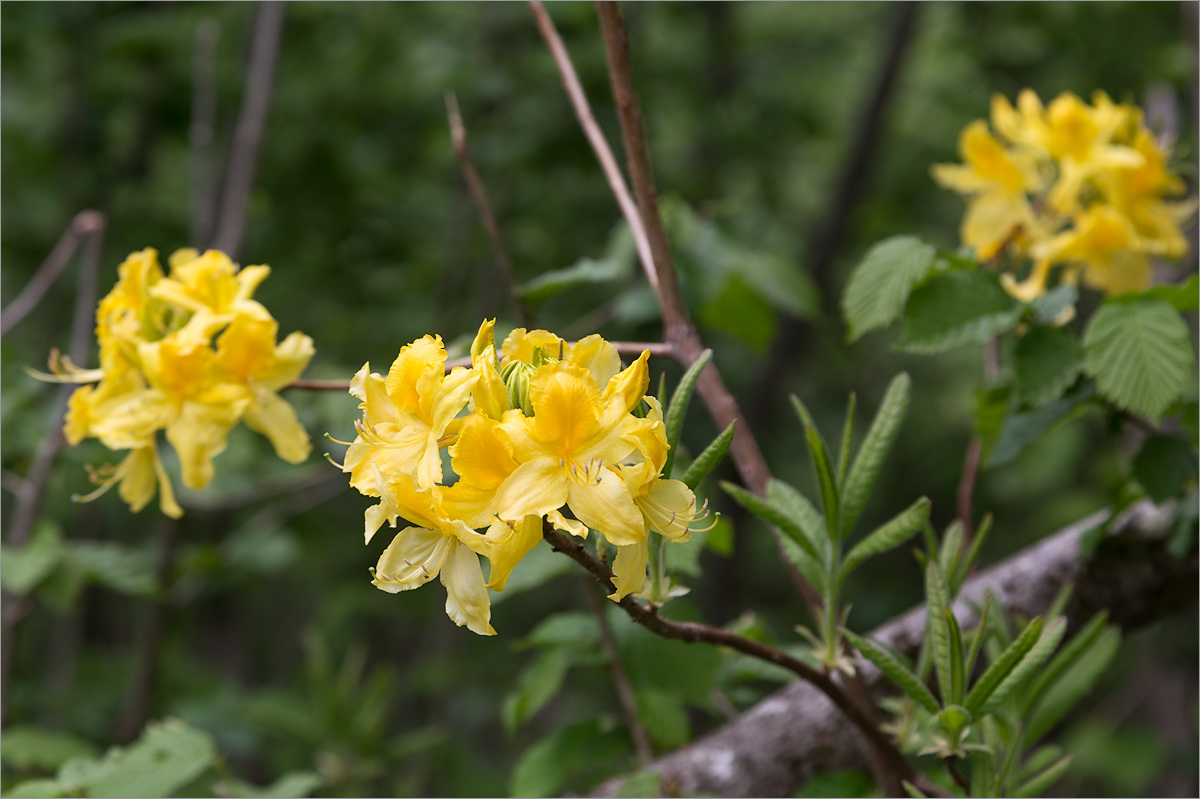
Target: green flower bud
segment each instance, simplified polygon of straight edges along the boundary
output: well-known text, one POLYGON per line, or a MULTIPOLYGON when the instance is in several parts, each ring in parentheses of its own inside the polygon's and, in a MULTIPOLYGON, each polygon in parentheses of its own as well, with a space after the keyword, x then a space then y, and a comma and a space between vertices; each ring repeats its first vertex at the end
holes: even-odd
POLYGON ((507 392, 510 408, 520 408, 526 416, 531 418, 534 414, 530 397, 530 380, 536 370, 534 366, 519 360, 513 359, 504 364, 500 374, 507 392))

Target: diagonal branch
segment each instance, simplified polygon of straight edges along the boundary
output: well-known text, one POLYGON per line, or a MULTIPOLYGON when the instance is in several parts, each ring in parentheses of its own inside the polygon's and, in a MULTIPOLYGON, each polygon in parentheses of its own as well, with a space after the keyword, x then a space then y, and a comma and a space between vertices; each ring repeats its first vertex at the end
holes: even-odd
POLYGON ((88 210, 81 212, 75 216, 38 270, 14 300, 4 307, 0 324, 0 336, 5 336, 25 319, 37 306, 68 264, 83 239, 98 236, 105 226, 104 216, 97 212, 88 210))

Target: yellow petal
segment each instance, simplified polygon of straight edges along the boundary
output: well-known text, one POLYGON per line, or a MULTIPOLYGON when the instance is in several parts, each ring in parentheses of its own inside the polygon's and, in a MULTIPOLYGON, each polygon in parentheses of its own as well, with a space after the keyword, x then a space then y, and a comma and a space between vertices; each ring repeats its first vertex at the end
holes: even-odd
POLYGON ((606 386, 613 376, 620 371, 621 363, 619 354, 615 346, 597 334, 593 334, 582 339, 571 347, 566 359, 572 364, 587 369, 598 386, 606 386))
POLYGON ((315 354, 313 340, 308 336, 297 331, 290 334, 275 347, 273 364, 253 376, 257 385, 276 391, 292 383, 299 378, 315 354))
POLYGON ((685 542, 690 540, 691 536, 690 524, 697 516, 696 500, 693 492, 681 481, 669 479, 658 479, 653 482, 647 494, 646 502, 640 505, 653 529, 675 542, 685 542))
POLYGON ((487 320, 485 319, 482 323, 472 344, 470 351, 473 364, 478 360, 489 347, 494 351, 495 347, 494 335, 495 319, 487 320))
POLYGON ((91 406, 90 400, 94 391, 93 385, 85 385, 77 388, 70 396, 64 420, 63 434, 67 442, 72 446, 76 446, 90 434, 91 416, 90 412, 91 406))
POLYGON ((495 507, 495 489, 483 489, 473 486, 464 479, 460 479, 456 484, 441 490, 441 506, 445 515, 452 520, 461 520, 467 527, 474 528, 487 527, 494 521, 495 507))
POLYGON ((539 458, 521 464, 500 487, 496 496, 496 508, 501 518, 510 521, 518 521, 529 515, 543 516, 551 511, 561 508, 568 500, 568 481, 559 462, 550 458, 539 458))
POLYGON ((275 358, 275 343, 278 325, 274 320, 262 320, 246 316, 237 316, 217 340, 217 363, 229 379, 244 382, 273 365, 275 358))
POLYGON ((618 398, 621 403, 613 403, 622 408, 624 413, 630 413, 641 401, 644 396, 649 384, 648 362, 649 352, 644 350, 635 362, 623 371, 612 378, 605 388, 604 397, 606 404, 618 398))
POLYGON ((534 412, 533 425, 536 437, 561 458, 567 458, 600 430, 600 414, 603 407, 599 389, 586 370, 563 362, 553 362, 544 365, 537 370, 530 383, 530 397, 534 412))
POLYGON ((131 511, 135 513, 143 509, 155 495, 158 482, 154 466, 155 452, 153 447, 144 447, 132 451, 121 465, 122 476, 120 480, 118 493, 122 500, 129 506, 131 511))
POLYGON ((487 531, 487 538, 491 546, 488 555, 491 566, 490 577, 486 587, 496 591, 504 590, 510 574, 519 561, 542 540, 542 521, 540 517, 531 515, 519 522, 512 523, 496 520, 487 531))
POLYGON ((249 428, 268 437, 279 457, 290 463, 300 463, 307 459, 311 451, 311 445, 308 433, 300 423, 292 406, 273 392, 264 392, 253 402, 247 406, 243 418, 249 428))
POLYGON ((392 593, 416 588, 432 580, 444 565, 455 542, 436 531, 418 527, 407 527, 399 532, 380 557, 375 569, 373 584, 382 590, 392 593))
POLYGON ((510 409, 508 394, 502 379, 495 366, 495 354, 493 349, 488 348, 475 364, 473 370, 478 376, 471 390, 475 410, 497 420, 502 419, 504 413, 510 409))
POLYGON ((237 421, 240 409, 230 405, 213 406, 190 402, 183 405, 179 417, 166 428, 166 437, 178 454, 181 466, 183 483, 194 490, 202 489, 210 483, 214 472, 212 460, 225 449, 227 434, 237 421))
POLYGON ((612 581, 617 590, 608 597, 614 601, 620 601, 624 596, 641 592, 644 587, 647 577, 648 546, 645 540, 618 547, 613 567, 614 576, 612 581))
POLYGON ((536 330, 528 331, 524 328, 516 328, 506 338, 502 344, 501 350, 505 360, 513 359, 527 363, 531 362, 534 349, 539 346, 545 348, 554 358, 558 357, 560 349, 564 348, 565 343, 560 337, 546 330, 536 330))
POLYGON ((455 539, 447 539, 451 542, 449 547, 450 551, 442 568, 440 578, 447 591, 446 613, 456 625, 463 626, 480 635, 495 635, 496 631, 490 624, 490 601, 477 554, 455 539))
POLYGON ((554 528, 580 538, 586 538, 588 534, 588 528, 580 521, 563 516, 559 511, 552 511, 546 514, 546 520, 550 522, 554 528))
POLYGON ((511 448, 506 439, 500 432, 500 424, 489 418, 478 413, 463 418, 456 443, 450 447, 453 470, 460 475, 461 479, 481 489, 496 490, 518 466, 511 453, 511 448))
POLYGON ((418 384, 424 378, 435 376, 439 377, 444 374, 445 352, 440 337, 427 335, 409 344, 404 346, 390 368, 385 383, 387 393, 397 407, 416 416, 420 405, 420 390, 418 384))
POLYGON ((350 384, 349 393, 361 400, 360 409, 364 410, 364 422, 368 427, 382 423, 401 424, 402 420, 395 404, 387 394, 384 380, 379 374, 369 372, 369 361, 356 373, 350 384))
POLYGON ((432 381, 426 386, 420 402, 422 418, 428 420, 435 436, 440 436, 448 424, 464 408, 478 375, 476 371, 456 366, 445 378, 432 381))
POLYGON ((622 546, 645 540, 647 535, 643 516, 636 507, 624 482, 616 473, 608 469, 601 469, 595 479, 583 484, 572 482, 569 486, 568 505, 576 517, 589 527, 598 531, 612 544, 622 546))
POLYGON ((170 518, 178 519, 183 516, 183 511, 176 500, 173 487, 155 447, 153 462, 159 488, 160 510, 170 518))

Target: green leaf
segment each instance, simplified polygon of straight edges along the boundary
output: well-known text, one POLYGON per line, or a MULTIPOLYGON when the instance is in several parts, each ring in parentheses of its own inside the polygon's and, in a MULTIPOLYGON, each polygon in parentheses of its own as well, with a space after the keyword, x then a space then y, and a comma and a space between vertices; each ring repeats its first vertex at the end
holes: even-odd
POLYGON ((804 495, 791 485, 777 478, 773 478, 768 482, 767 491, 768 500, 794 520, 818 554, 820 563, 828 565, 830 558, 830 544, 825 531, 825 523, 821 514, 804 495))
POLYGON ((1014 354, 1018 396, 1021 402, 1035 407, 1061 395, 1064 390, 1071 385, 1083 370, 1083 347, 1071 333, 1063 328, 1038 325, 1032 327, 1017 341, 1014 354))
POLYGON ((870 330, 885 327, 899 317, 905 306, 913 286, 924 280, 934 265, 936 249, 912 236, 896 236, 875 244, 854 269, 842 298, 843 313, 849 329, 849 340, 854 341, 870 330))
POLYGON ((568 646, 588 648, 598 644, 600 640, 599 626, 594 615, 583 611, 566 611, 551 615, 540 621, 527 636, 518 643, 518 648, 533 647, 568 646))
POLYGON ((16 799, 46 799, 46 797, 65 797, 69 795, 57 780, 50 779, 35 779, 18 783, 3 794, 5 798, 12 797, 16 799))
POLYGON ((1055 656, 1031 683, 1028 689, 1022 696, 1022 711, 1023 715, 1036 706, 1048 689, 1091 648, 1107 628, 1108 612, 1101 612, 1092 618, 1055 656))
POLYGON ((1054 764, 1020 786, 1011 795, 1018 798, 1025 797, 1038 797, 1043 795, 1047 789, 1061 778, 1071 764, 1072 756, 1066 755, 1054 764))
POLYGON ((1107 627, 1091 645, 1043 692, 1037 706, 1029 720, 1026 737, 1029 742, 1037 741, 1060 721, 1080 699, 1087 695, 1101 678, 1118 649, 1121 635, 1114 627, 1107 627))
POLYGON ((973 675, 977 658, 987 634, 989 618, 992 600, 992 595, 989 590, 985 595, 984 605, 979 615, 979 620, 968 653, 964 671, 967 676, 973 675))
POLYGON ((1200 276, 1194 273, 1182 284, 1172 285, 1157 285, 1142 293, 1147 297, 1161 299, 1167 301, 1177 310, 1181 312, 1188 312, 1200 310, 1200 276))
POLYGON ((843 630, 843 635, 864 657, 875 665, 910 697, 923 706, 931 713, 936 714, 940 709, 938 702, 930 691, 917 675, 886 649, 880 645, 848 630, 843 630))
POLYGON ((955 705, 961 704, 965 689, 964 664, 964 649, 961 629, 951 609, 947 608, 945 615, 948 630, 950 635, 950 655, 951 675, 950 702, 955 705))
POLYGON ((517 686, 505 699, 503 707, 503 718, 506 731, 511 735, 549 701, 561 688, 571 664, 568 652, 561 648, 553 648, 542 653, 533 664, 522 669, 517 686))
POLYGON ((874 531, 851 549, 843 562, 839 579, 843 580, 855 568, 870 557, 892 550, 909 540, 922 529, 929 517, 931 503, 929 499, 922 497, 905 510, 874 531))
POLYGON ((1153 435, 1146 439, 1132 466, 1133 475, 1156 503, 1162 503, 1182 493, 1189 483, 1196 478, 1198 467, 1197 457, 1188 441, 1181 437, 1170 435, 1153 435))
POLYGON ((170 719, 149 724, 139 739, 127 749, 111 748, 101 760, 72 760, 63 765, 58 774, 58 781, 69 793, 80 793, 94 797, 159 797, 171 795, 212 766, 216 757, 216 751, 210 736, 178 720, 170 719))
POLYGON ((637 691, 636 700, 638 717, 652 740, 659 747, 665 749, 674 749, 687 743, 691 736, 691 727, 684 704, 678 697, 670 693, 654 690, 637 691))
POLYGON ((545 546, 537 546, 522 559, 520 568, 514 570, 504 591, 498 592, 489 590, 490 601, 493 607, 519 594, 542 585, 559 576, 574 572, 577 567, 571 560, 545 546))
POLYGON ((54 570, 66 553, 61 541, 61 533, 53 522, 41 520, 33 534, 24 546, 17 548, 0 544, 0 585, 5 590, 21 596, 28 594, 46 579, 54 570))
MULTIPOLYGON (((665 639, 630 621, 620 608, 611 603, 606 603, 613 636, 630 682, 640 691, 656 690, 672 694, 691 704, 706 707, 710 706, 712 692, 717 684, 718 674, 725 657, 721 651, 712 647, 697 647, 679 640, 665 639)), ((668 605, 665 613, 678 615, 687 609, 686 602, 681 600, 668 605)))
POLYGON ((627 737, 618 734, 601 720, 591 719, 573 725, 557 728, 525 751, 515 765, 511 781, 510 795, 514 797, 546 797, 564 794, 563 785, 576 773, 612 757, 627 746, 627 737))
POLYGON ((664 794, 661 785, 662 777, 656 772, 647 770, 638 772, 623 781, 614 795, 619 799, 638 799, 642 797, 658 797, 664 794))
POLYGON ((91 743, 74 735, 31 726, 8 726, 3 733, 3 745, 0 749, 0 761, 6 768, 19 771, 53 771, 71 759, 95 757, 98 753, 91 743))
POLYGON ((633 273, 636 252, 632 235, 627 225, 622 221, 612 230, 604 257, 600 259, 584 258, 569 267, 545 272, 528 282, 520 288, 522 298, 532 303, 541 302, 569 288, 585 285, 597 285, 625 280, 633 273))
POLYGON ((1000 654, 973 686, 966 699, 965 706, 972 715, 979 715, 987 705, 989 700, 1000 686, 1037 642, 1043 631, 1043 621, 1041 617, 1037 617, 1028 624, 1019 637, 1000 654))
POLYGON ((720 462, 727 452, 734 436, 736 419, 710 443, 706 448, 692 463, 685 472, 681 480, 689 488, 694 490, 699 484, 720 462))
POLYGON ((1011 412, 1004 416, 1000 429, 990 447, 984 438, 984 464, 990 468, 1009 462, 1059 424, 1080 414, 1094 395, 1095 390, 1092 384, 1084 381, 1061 397, 1032 410, 1020 412, 1011 412))
POLYGON ((840 490, 844 488, 850 461, 850 456, 853 445, 854 421, 856 406, 856 394, 852 391, 849 396, 848 404, 841 443, 839 450, 838 459, 837 484, 840 490))
POLYGON ((950 579, 953 593, 957 594, 958 589, 965 580, 976 560, 993 526, 993 518, 990 513, 985 516, 976 530, 970 547, 965 557, 960 563, 958 571, 950 579))
POLYGON ((133 596, 152 596, 158 589, 154 554, 146 547, 134 547, 114 542, 86 541, 73 541, 69 549, 69 557, 84 570, 91 580, 114 591, 133 596))
POLYGON ((797 396, 793 395, 789 397, 804 427, 806 439, 812 463, 817 476, 822 502, 822 509, 830 540, 837 540, 840 535, 838 522, 839 516, 839 492, 828 448, 806 408, 797 396))
POLYGON ((1192 359, 1189 330, 1175 309, 1165 299, 1145 298, 1126 303, 1106 303, 1091 318, 1084 339, 1087 371, 1095 380, 1101 395, 1123 409, 1157 420, 1189 383, 1192 359))
POLYGON ((908 408, 911 382, 907 373, 900 373, 890 382, 880 406, 854 459, 841 493, 841 524, 844 538, 851 532, 865 506, 883 463, 894 442, 908 408))
POLYGON ((264 799, 290 799, 310 796, 313 791, 324 784, 324 779, 318 774, 311 772, 292 772, 282 776, 266 787, 261 787, 233 778, 222 779, 218 785, 218 794, 222 796, 250 799, 257 797, 264 799))
POLYGON ((932 354, 970 343, 980 343, 1013 326, 1022 315, 1023 306, 1002 287, 994 273, 984 270, 954 270, 936 275, 913 291, 905 310, 905 332, 897 348, 910 352, 932 354))
POLYGON ((962 522, 958 519, 954 519, 948 526, 942 540, 938 553, 938 561, 950 587, 951 596, 955 594, 955 585, 954 576, 957 571, 962 555, 961 549, 965 532, 962 522))
POLYGON ((704 350, 685 372, 667 407, 664 420, 665 432, 669 448, 662 474, 670 477, 686 412, 700 374, 712 359, 712 350, 704 350))
POLYGON ((792 540, 801 547, 808 556, 818 563, 822 562, 821 556, 808 539, 807 535, 797 522, 788 514, 771 502, 758 496, 739 486, 724 481, 720 483, 723 490, 731 496, 743 507, 762 519, 782 530, 792 540))
POLYGON ((935 560, 930 559, 926 571, 926 592, 928 627, 937 675, 943 701, 949 703, 953 669, 950 633, 946 615, 950 610, 950 597, 944 575, 935 560))
POLYGON ((827 573, 825 567, 812 557, 789 536, 781 533, 773 527, 780 547, 787 558, 814 587, 824 597, 827 593, 827 573))
POLYGON ((982 709, 983 714, 994 710, 1018 689, 1029 684, 1042 666, 1051 656, 1058 647, 1066 631, 1066 617, 1059 616, 1046 626, 1035 643, 986 701, 982 709))
POLYGON ((1078 290, 1075 286, 1064 283, 1034 298, 1029 304, 1033 311, 1035 321, 1044 325, 1054 325, 1066 309, 1075 305, 1078 299, 1078 290))

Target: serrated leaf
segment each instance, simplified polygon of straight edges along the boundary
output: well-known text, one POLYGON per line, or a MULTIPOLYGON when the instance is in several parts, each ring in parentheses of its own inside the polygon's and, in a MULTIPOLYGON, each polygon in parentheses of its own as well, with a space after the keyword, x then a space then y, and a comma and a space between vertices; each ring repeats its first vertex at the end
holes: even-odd
POLYGON ((1101 395, 1123 409, 1157 420, 1188 384, 1193 356, 1188 328, 1172 305, 1164 299, 1144 298, 1133 302, 1110 302, 1101 307, 1090 320, 1084 338, 1086 370, 1095 380, 1101 395))
POLYGON ((49 797, 65 797, 69 795, 57 780, 49 779, 35 779, 18 783, 3 794, 5 798, 11 797, 15 799, 45 799, 49 797))
POLYGON ((1032 327, 1017 341, 1014 353, 1017 379, 1018 399, 1025 404, 1037 406, 1057 397, 1079 376, 1083 369, 1083 347, 1073 334, 1063 328, 1038 325, 1032 327))
POLYGON ((504 727, 510 735, 547 703, 561 688, 571 664, 568 653, 563 648, 554 648, 544 652, 531 664, 522 669, 517 686, 505 699, 503 709, 504 727))
POLYGON ((1180 312, 1188 312, 1200 310, 1200 276, 1194 273, 1186 281, 1177 285, 1161 285, 1153 287, 1144 292, 1144 296, 1165 300, 1180 312))
POLYGON ((1009 406, 1009 412, 1003 417, 1000 429, 990 446, 984 441, 984 465, 989 468, 1006 463, 1014 459, 1056 426, 1078 415, 1095 394, 1095 388, 1090 382, 1084 381, 1063 396, 1028 411, 1016 411, 1009 406))
POLYGON ((883 463, 895 440, 908 408, 911 382, 907 373, 901 373, 892 379, 876 414, 851 465, 841 493, 840 519, 843 539, 851 532, 865 506, 883 463))
POLYGON ((1039 617, 1031 621, 1017 638, 992 663, 971 689, 964 703, 966 708, 973 716, 981 714, 1001 685, 1038 641, 1043 632, 1043 619, 1039 617))
POLYGON ((994 273, 983 270, 953 270, 935 276, 913 291, 905 309, 905 332, 897 348, 911 352, 929 354, 941 352, 970 343, 982 343, 998 333, 1012 327, 1022 315, 1023 306, 1002 287, 994 273))
POLYGON ((712 351, 705 349, 685 372, 671 398, 669 405, 665 411, 664 423, 666 439, 669 447, 662 474, 670 477, 686 412, 700 374, 712 359, 712 351))
POLYGON ((840 533, 838 524, 840 499, 836 476, 828 448, 806 407, 796 396, 792 395, 790 400, 803 425, 811 461, 817 476, 822 502, 822 510, 830 540, 839 539, 840 533))
POLYGON ((636 692, 636 704, 639 718, 653 742, 659 747, 665 749, 673 749, 683 745, 689 741, 691 736, 691 727, 684 704, 678 697, 664 691, 647 690, 636 692))
POLYGON ((727 452, 734 436, 736 419, 713 440, 697 458, 689 466, 682 478, 682 482, 690 489, 694 490, 705 477, 719 464, 727 452))
POLYGON ((3 745, 0 749, 0 763, 10 769, 20 771, 53 771, 71 759, 95 757, 97 753, 96 748, 89 742, 74 735, 31 726, 8 726, 3 733, 3 745))
POLYGON ((71 760, 58 771, 58 782, 71 793, 80 792, 91 797, 156 797, 169 796, 213 765, 216 755, 214 744, 207 734, 178 720, 171 719, 148 725, 140 738, 127 749, 111 748, 101 760, 71 760))
POLYGON ((852 548, 843 561, 840 576, 841 581, 855 568, 870 557, 892 550, 910 539, 921 530, 929 518, 930 501, 923 496, 905 510, 874 531, 852 548))
POLYGON ((1197 456, 1188 442, 1183 437, 1168 435, 1153 435, 1146 439, 1132 466, 1133 475, 1156 503, 1160 504, 1179 495, 1196 476, 1198 467, 1197 456))
POLYGON ((939 685, 943 702, 949 702, 953 669, 949 626, 946 619, 946 613, 950 611, 950 597, 944 575, 935 560, 930 559, 926 571, 926 596, 929 637, 932 643, 932 652, 939 685))
POLYGON ((1114 627, 1107 627, 1090 647, 1052 684, 1044 692, 1028 723, 1027 730, 1027 740, 1033 742, 1038 740, 1061 720, 1080 699, 1087 695, 1101 678, 1118 649, 1121 635, 1114 627))
POLYGON ((723 481, 720 486, 743 507, 765 521, 776 526, 804 550, 806 554, 816 562, 821 563, 820 556, 798 523, 779 507, 739 486, 723 481))
POLYGON ((849 340, 854 341, 868 331, 887 326, 899 317, 909 298, 912 287, 924 279, 933 267, 936 256, 936 249, 912 236, 896 236, 875 244, 854 269, 842 298, 842 310, 849 329, 849 340))
POLYGON ((932 713, 936 714, 940 709, 937 700, 917 675, 883 647, 876 643, 847 630, 843 630, 843 634, 859 651, 864 657, 875 665, 890 679, 905 691, 905 693, 932 713))
POLYGON ((1072 762, 1072 755, 1066 755, 1054 764, 1020 786, 1013 792, 1012 796, 1017 798, 1042 796, 1048 788, 1060 779, 1072 762))

